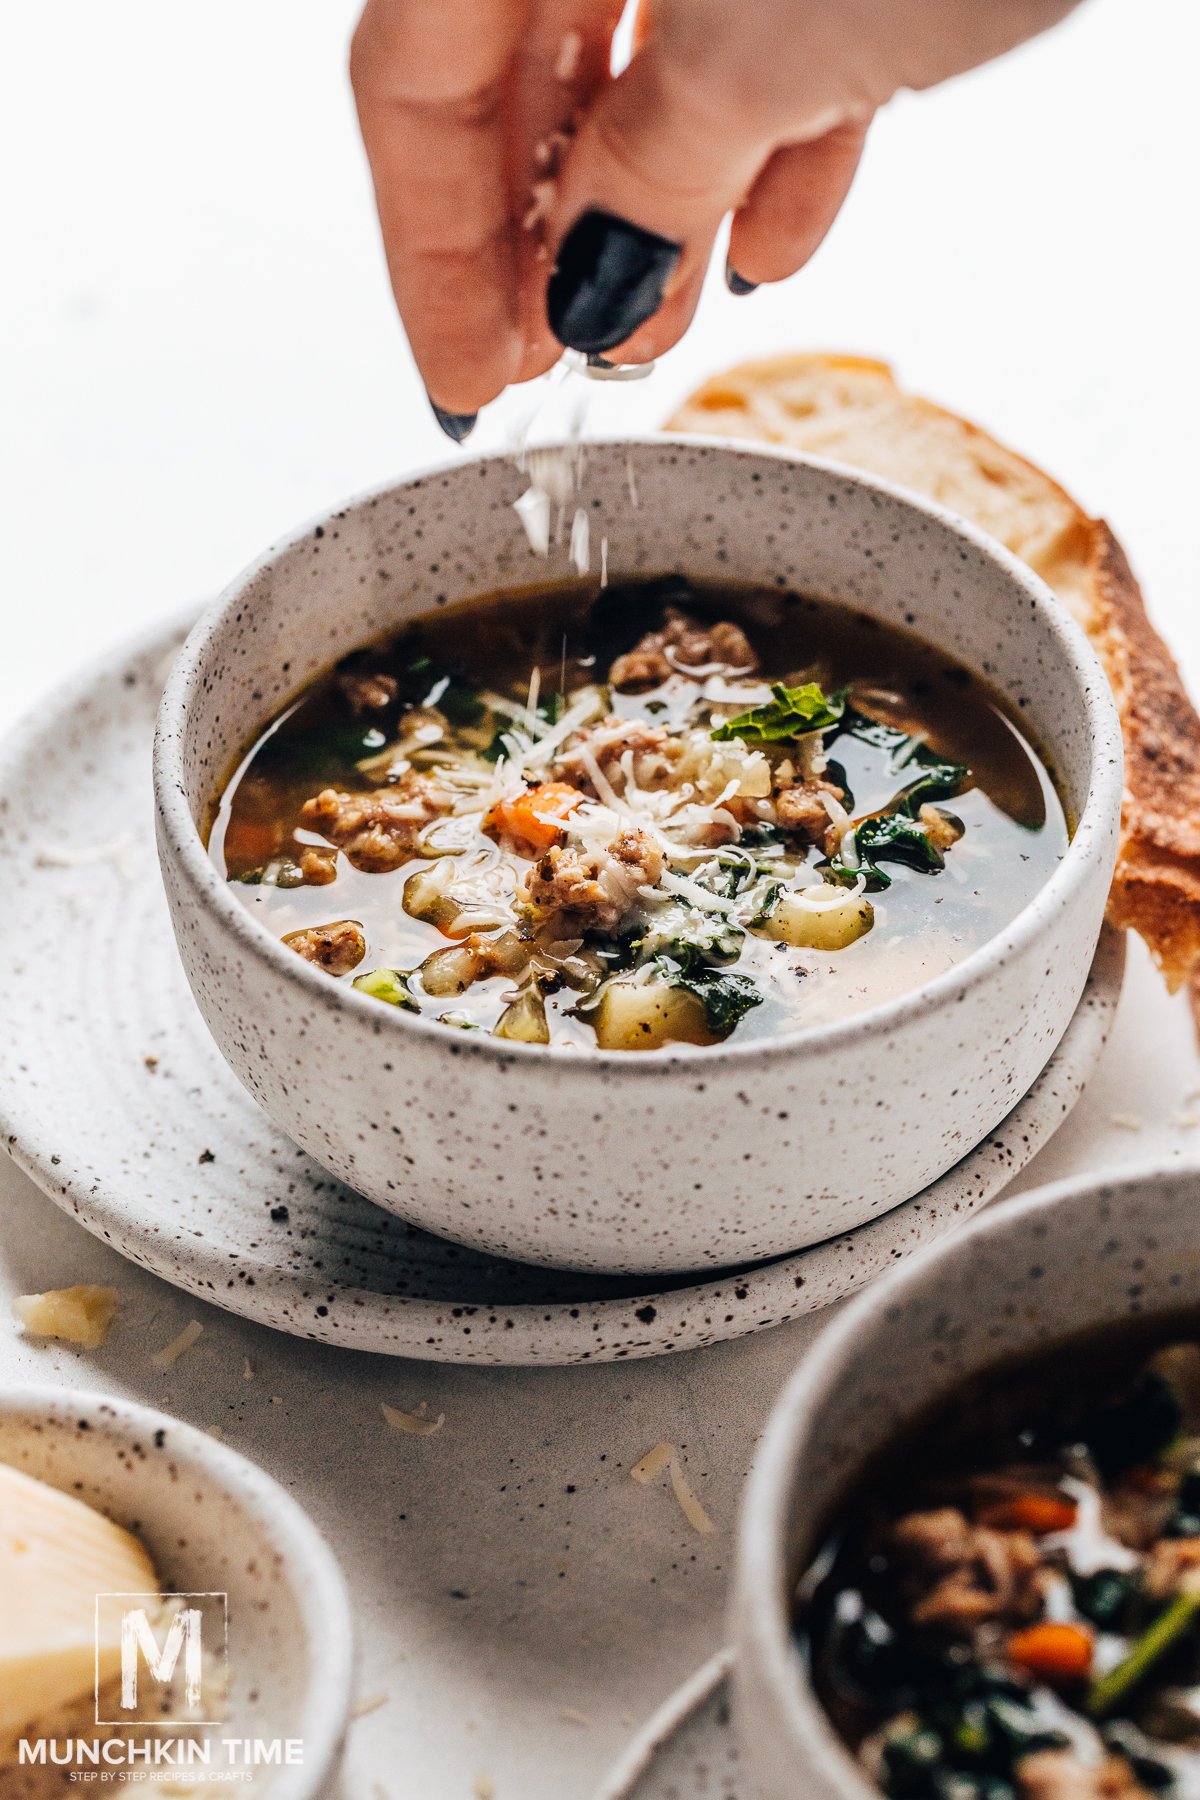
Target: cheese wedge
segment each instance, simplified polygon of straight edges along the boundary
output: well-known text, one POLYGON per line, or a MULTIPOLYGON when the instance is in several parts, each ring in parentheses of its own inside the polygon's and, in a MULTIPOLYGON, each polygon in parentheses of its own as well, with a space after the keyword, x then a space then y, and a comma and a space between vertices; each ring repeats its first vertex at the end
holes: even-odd
POLYGON ((105 1341, 114 1316, 118 1296, 115 1288, 91 1285, 79 1285, 70 1288, 17 1297, 13 1303, 13 1316, 31 1335, 52 1337, 90 1349, 100 1348, 105 1341))
POLYGON ((158 1593, 159 1583, 149 1556, 138 1540, 88 1505, 9 1466, 0 1463, 0 1751, 24 1728, 93 1691, 98 1669, 101 1686, 120 1675, 119 1628, 111 1625, 96 1644, 96 1594, 101 1593, 158 1593))

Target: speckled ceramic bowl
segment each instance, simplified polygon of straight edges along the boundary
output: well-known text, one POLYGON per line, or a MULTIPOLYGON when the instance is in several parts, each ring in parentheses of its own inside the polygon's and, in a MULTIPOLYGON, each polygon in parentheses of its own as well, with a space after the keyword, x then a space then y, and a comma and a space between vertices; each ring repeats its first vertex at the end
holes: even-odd
POLYGON ((907 1423, 987 1366, 1110 1322, 1200 1305, 1200 1169, 1173 1164, 1104 1181, 1093 1177, 1056 1184, 998 1208, 916 1258, 847 1307, 817 1342, 786 1389, 772 1416, 749 1481, 742 1509, 734 1606, 736 1728, 762 1800, 877 1800, 877 1793, 835 1736, 807 1680, 790 1628, 792 1595, 839 1497, 853 1487, 858 1471, 907 1423))
POLYGON ((284 701, 346 651, 422 612, 473 593, 562 574, 532 554, 512 505, 526 483, 506 458, 464 462, 368 496, 300 531, 240 577, 190 635, 163 698, 154 760, 160 853, 182 959, 201 1010, 230 1065, 274 1120, 319 1161, 368 1197, 428 1229, 505 1256, 583 1269, 645 1272, 723 1266, 774 1256, 849 1229, 911 1197, 955 1163, 1009 1112, 1046 1062, 1077 1004, 1095 947, 1113 865, 1121 789, 1121 750, 1113 700, 1088 644, 1042 583, 987 537, 887 485, 817 462, 699 440, 589 445, 583 501, 608 536, 612 571, 623 576, 679 568, 697 576, 785 584, 839 600, 935 640, 1002 690, 1052 761, 1078 829, 1048 885, 1003 934, 917 990, 838 1024, 707 1050, 576 1054, 448 1030, 337 985, 280 944, 219 880, 199 836, 208 805, 250 737, 284 701))
POLYGON ((302 1762, 259 1770, 249 1791, 265 1800, 322 1800, 332 1791, 351 1703, 352 1639, 348 1596, 334 1557, 306 1515, 278 1485, 250 1462, 202 1432, 140 1405, 55 1388, 23 1387, 0 1393, 0 1461, 74 1495, 138 1535, 149 1553, 165 1590, 174 1593, 227 1595, 228 1683, 211 1736, 213 1768, 220 1766, 220 1738, 302 1741, 302 1762))

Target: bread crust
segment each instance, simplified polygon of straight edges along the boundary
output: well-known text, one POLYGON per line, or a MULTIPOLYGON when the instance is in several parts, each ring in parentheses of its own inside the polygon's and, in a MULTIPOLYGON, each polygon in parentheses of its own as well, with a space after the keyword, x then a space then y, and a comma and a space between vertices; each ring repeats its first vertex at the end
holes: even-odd
POLYGON ((666 428, 764 440, 831 457, 899 482, 952 508, 995 535, 1045 579, 1087 631, 1112 685, 1121 718, 1125 755, 1125 784, 1119 852, 1108 910, 1112 924, 1136 930, 1148 944, 1171 990, 1190 982, 1194 1003, 1200 999, 1200 723, 1172 655, 1147 615, 1143 596, 1123 550, 1105 521, 1090 517, 1055 480, 971 423, 899 387, 887 363, 845 355, 798 353, 743 364, 706 382, 670 419, 666 428))

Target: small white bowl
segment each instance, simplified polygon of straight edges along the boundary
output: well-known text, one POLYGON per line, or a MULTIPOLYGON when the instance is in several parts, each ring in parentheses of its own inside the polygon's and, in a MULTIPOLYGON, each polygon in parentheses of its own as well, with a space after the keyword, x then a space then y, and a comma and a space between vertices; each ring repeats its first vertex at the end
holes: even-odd
POLYGON ((302 1763, 259 1771, 252 1791, 266 1800, 321 1800, 332 1791, 349 1714, 353 1656, 349 1599, 337 1562, 317 1530, 293 1499, 253 1464, 207 1435, 152 1409, 96 1394, 23 1386, 0 1393, 0 1461, 87 1503, 136 1535, 144 1545, 167 1592, 227 1595, 229 1685, 212 1737, 302 1741, 302 1763))
POLYGON ((914 991, 837 1024, 703 1050, 573 1053, 452 1031, 336 984, 279 943, 218 876, 202 845, 199 823, 248 739, 304 684, 349 650, 449 600, 558 575, 530 551, 513 505, 525 482, 506 458, 461 463, 366 497, 299 532, 237 579, 191 634, 164 692, 155 748, 159 851, 182 959, 200 1009, 227 1061, 277 1124, 318 1160, 367 1197, 427 1229, 504 1256, 570 1268, 643 1273, 728 1266, 790 1252, 876 1218, 934 1181, 987 1135, 1031 1086, 1072 1017, 1095 949, 1115 857, 1122 779, 1120 734, 1111 692, 1085 637, 1031 571, 967 524, 879 481, 812 460, 692 439, 589 445, 582 501, 609 536, 611 570, 623 577, 678 568, 699 577, 784 585, 837 600, 935 641, 1005 694, 1052 762, 1077 829, 1064 859, 1036 898, 988 944, 914 991))
POLYGON ((1107 1180, 1092 1178, 1053 1185, 996 1209, 916 1258, 848 1306, 817 1342, 789 1383, 772 1415, 742 1501, 733 1613, 735 1726, 762 1800, 878 1800, 878 1793, 833 1731, 806 1675, 791 1627, 796 1583, 817 1549, 831 1511, 877 1452, 966 1379, 1012 1356, 1051 1346, 1067 1336, 1127 1319, 1200 1306, 1200 1169, 1173 1164, 1107 1180))

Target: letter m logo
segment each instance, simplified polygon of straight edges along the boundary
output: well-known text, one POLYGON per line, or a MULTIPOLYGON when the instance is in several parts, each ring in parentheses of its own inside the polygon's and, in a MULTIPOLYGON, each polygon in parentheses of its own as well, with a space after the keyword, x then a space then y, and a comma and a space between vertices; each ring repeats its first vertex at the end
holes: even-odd
POLYGON ((164 1722, 168 1723, 204 1722, 205 1680, 222 1672, 226 1649, 226 1595, 219 1593, 199 1594, 100 1594, 96 1599, 96 1723, 164 1722), (119 1648, 119 1689, 114 1655, 119 1648), (118 1719, 100 1717, 119 1708, 118 1719))

